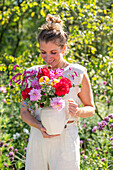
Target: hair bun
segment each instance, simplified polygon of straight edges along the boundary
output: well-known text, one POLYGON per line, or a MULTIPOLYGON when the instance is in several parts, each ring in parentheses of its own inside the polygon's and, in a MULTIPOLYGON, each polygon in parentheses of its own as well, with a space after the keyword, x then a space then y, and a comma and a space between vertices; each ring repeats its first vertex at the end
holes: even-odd
POLYGON ((63 24, 62 19, 61 21, 60 16, 55 17, 54 15, 48 14, 46 17, 46 21, 49 23, 59 23, 62 27, 63 24))

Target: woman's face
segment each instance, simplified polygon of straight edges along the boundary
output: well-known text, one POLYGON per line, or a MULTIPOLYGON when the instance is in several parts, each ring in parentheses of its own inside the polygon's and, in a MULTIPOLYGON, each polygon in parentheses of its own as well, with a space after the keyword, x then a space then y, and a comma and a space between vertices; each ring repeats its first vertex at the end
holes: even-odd
POLYGON ((41 41, 39 44, 40 46, 41 56, 46 63, 47 65, 51 65, 53 69, 55 68, 59 68, 64 61, 63 56, 65 49, 65 45, 64 48, 60 49, 62 48, 60 47, 53 42, 51 41, 47 43, 45 41, 41 41))

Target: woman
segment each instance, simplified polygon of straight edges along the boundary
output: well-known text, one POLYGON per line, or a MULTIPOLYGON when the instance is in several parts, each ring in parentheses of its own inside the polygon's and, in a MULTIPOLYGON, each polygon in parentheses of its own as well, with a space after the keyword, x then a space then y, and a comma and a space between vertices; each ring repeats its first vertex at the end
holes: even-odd
MULTIPOLYGON (((21 116, 24 122, 25 122, 31 126, 31 132, 29 142, 27 149, 26 164, 26 170, 80 170, 80 163, 79 142, 79 138, 77 130, 77 124, 74 124, 78 117, 86 118, 87 117, 91 117, 94 113, 94 105, 92 93, 88 76, 83 66, 76 64, 70 64, 63 59, 63 55, 65 52, 68 38, 67 34, 63 31, 62 21, 59 17, 55 17, 52 15, 48 14, 46 18, 46 23, 40 28, 42 29, 38 37, 39 47, 40 45, 41 56, 47 65, 51 65, 53 70, 57 68, 63 68, 64 72, 63 73, 65 77, 68 77, 69 71, 76 72, 79 76, 76 77, 75 86, 71 90, 65 99, 67 110, 66 114, 68 118, 68 121, 65 127, 63 132, 59 135, 48 135, 40 120, 40 112, 41 108, 36 109, 36 118, 31 115, 29 111, 27 111, 25 107, 23 101, 22 103, 21 112, 21 116), (79 108, 78 104, 81 99, 84 107, 79 108), (79 88, 79 86, 82 82, 82 88, 79 88)), ((30 68, 33 69, 39 66, 37 66, 30 68)), ((73 83, 74 80, 70 78, 73 83)))

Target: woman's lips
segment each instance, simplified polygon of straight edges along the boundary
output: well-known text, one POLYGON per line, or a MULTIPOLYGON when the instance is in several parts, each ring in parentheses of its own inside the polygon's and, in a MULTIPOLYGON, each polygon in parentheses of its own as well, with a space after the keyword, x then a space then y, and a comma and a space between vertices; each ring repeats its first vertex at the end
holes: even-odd
POLYGON ((51 63, 52 65, 55 60, 51 61, 53 62, 47 62, 47 64, 51 65, 51 63))

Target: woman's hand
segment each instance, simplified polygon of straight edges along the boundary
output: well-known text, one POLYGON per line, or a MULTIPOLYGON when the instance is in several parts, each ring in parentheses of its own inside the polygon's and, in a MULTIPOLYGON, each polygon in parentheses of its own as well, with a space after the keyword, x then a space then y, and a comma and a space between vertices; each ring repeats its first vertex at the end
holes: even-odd
POLYGON ((43 125, 42 124, 41 122, 40 125, 40 130, 44 138, 52 138, 60 135, 61 134, 53 135, 48 135, 46 131, 47 131, 43 125))
POLYGON ((79 115, 79 110, 78 105, 73 99, 69 99, 68 102, 68 106, 69 114, 73 117, 75 117, 79 115))

